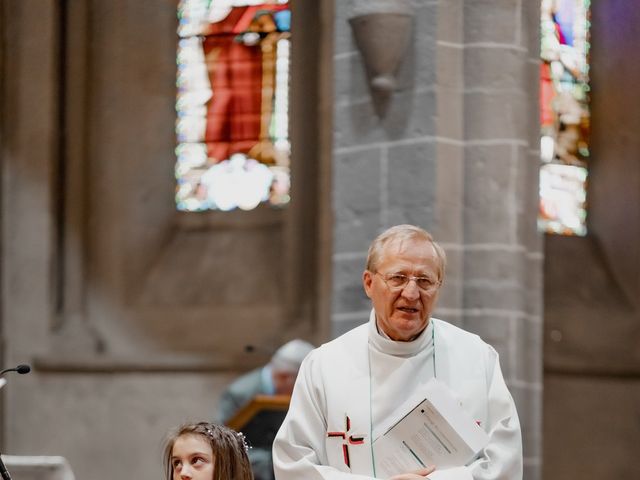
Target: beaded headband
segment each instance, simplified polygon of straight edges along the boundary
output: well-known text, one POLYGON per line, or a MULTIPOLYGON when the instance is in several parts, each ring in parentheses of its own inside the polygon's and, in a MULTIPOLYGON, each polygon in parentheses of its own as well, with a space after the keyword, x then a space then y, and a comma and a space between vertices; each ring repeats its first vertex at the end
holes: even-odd
POLYGON ((236 432, 236 434, 242 442, 245 451, 248 455, 250 449, 252 448, 247 442, 245 435, 241 432, 236 432))
MULTIPOLYGON (((253 448, 247 443, 247 441, 245 435, 241 432, 234 432, 235 434, 242 443, 244 449, 247 454, 249 453, 249 449, 253 448)), ((210 427, 206 426, 205 429, 207 435, 213 440, 216 438, 213 431, 212 431, 210 427)))

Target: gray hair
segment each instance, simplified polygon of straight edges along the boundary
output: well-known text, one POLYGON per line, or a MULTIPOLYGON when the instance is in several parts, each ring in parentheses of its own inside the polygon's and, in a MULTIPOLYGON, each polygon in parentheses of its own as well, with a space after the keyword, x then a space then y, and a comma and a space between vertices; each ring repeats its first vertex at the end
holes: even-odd
POLYGON ((294 339, 281 346, 273 355, 271 359, 270 364, 274 371, 281 372, 285 372, 297 374, 302 362, 309 352, 311 352, 315 347, 310 343, 300 339, 294 339))
POLYGON ((443 281, 446 267, 446 254, 443 248, 435 241, 430 233, 419 227, 407 224, 403 224, 390 227, 375 238, 369 247, 366 264, 366 269, 375 273, 383 251, 388 244, 397 240, 421 240, 431 244, 435 252, 439 262, 438 280, 443 281))

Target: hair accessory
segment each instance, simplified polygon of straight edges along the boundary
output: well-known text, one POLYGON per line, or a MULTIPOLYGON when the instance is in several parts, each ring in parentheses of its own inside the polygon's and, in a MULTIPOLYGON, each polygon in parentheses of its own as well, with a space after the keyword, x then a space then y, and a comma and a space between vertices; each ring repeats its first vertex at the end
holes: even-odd
POLYGON ((250 448, 251 450, 252 446, 248 445, 245 435, 241 432, 236 432, 237 435, 242 442, 245 451, 248 455, 250 448))
MULTIPOLYGON (((238 438, 242 443, 244 450, 248 454, 250 449, 253 447, 249 445, 244 434, 241 432, 233 432, 238 438)), ((205 424, 201 424, 204 428, 206 435, 213 440, 216 441, 216 436, 210 425, 205 424)))

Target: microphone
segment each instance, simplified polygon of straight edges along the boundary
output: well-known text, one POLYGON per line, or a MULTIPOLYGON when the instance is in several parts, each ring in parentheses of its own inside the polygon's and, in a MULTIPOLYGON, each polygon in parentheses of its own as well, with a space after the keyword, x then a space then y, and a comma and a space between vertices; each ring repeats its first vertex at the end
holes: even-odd
POLYGON ((26 374, 30 372, 31 371, 31 367, 29 365, 25 364, 21 364, 13 368, 9 368, 1 371, 0 376, 4 375, 4 374, 12 371, 16 371, 19 374, 26 374))

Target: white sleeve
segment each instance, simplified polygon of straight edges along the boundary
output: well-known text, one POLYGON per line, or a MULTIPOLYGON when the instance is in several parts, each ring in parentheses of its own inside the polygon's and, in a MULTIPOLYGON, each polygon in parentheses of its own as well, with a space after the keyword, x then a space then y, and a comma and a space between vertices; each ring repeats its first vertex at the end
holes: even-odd
POLYGON ((490 346, 487 357, 487 424, 485 429, 489 435, 490 440, 477 459, 467 466, 435 471, 428 478, 433 480, 521 480, 523 475, 522 454, 522 441, 519 420, 513 399, 507 388, 502 375, 497 352, 490 346))
POLYGON ((288 413, 276 436, 273 447, 273 459, 275 476, 276 480, 373 480, 373 477, 346 473, 329 466, 325 451, 325 439, 327 428, 325 395, 322 384, 322 377, 318 363, 318 352, 314 351, 305 360, 301 366, 294 388, 288 413))

